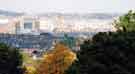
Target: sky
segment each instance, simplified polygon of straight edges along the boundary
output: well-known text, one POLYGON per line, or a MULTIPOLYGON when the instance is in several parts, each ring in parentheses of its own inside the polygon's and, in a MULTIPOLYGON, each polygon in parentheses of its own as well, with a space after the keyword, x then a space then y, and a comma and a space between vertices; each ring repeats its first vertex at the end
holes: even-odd
POLYGON ((104 13, 102 12, 113 13, 123 13, 128 12, 126 11, 133 9, 131 10, 135 10, 135 0, 0 0, 0 9, 12 11, 21 12, 26 12, 31 14, 42 13, 49 12, 53 12, 70 13, 87 13, 100 12, 104 13))

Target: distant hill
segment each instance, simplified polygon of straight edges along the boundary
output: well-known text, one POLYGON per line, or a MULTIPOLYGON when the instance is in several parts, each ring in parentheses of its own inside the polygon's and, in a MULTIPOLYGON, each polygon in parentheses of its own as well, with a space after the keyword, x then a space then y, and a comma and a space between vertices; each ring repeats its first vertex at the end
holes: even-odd
POLYGON ((115 17, 117 17, 123 14, 113 13, 86 13, 82 14, 76 13, 64 13, 66 14, 62 13, 42 13, 44 14, 39 14, 39 16, 43 17, 41 16, 50 17, 59 16, 63 16, 64 18, 71 19, 101 19, 99 20, 104 19, 111 19, 115 17))
POLYGON ((1 10, 0 8, 0 16, 19 16, 24 15, 24 13, 20 13, 12 11, 1 10))
MULTIPOLYGON (((123 14, 113 13, 86 13, 82 14, 78 13, 57 13, 53 12, 51 13, 44 13, 38 14, 35 16, 44 17, 51 17, 58 16, 62 16, 66 19, 87 19, 85 20, 90 19, 100 19, 98 20, 105 19, 111 19, 115 17, 117 17, 123 14)), ((0 16, 14 16, 12 17, 16 16, 27 15, 27 13, 21 13, 13 11, 4 10, 0 9, 0 16)))

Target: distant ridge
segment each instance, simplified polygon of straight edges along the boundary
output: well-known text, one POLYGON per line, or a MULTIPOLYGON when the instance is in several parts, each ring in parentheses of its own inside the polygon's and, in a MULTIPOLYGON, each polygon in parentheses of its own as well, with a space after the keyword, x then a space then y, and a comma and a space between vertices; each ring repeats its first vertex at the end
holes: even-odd
MULTIPOLYGON (((61 16, 65 18, 66 19, 87 19, 85 20, 90 19, 101 19, 99 20, 104 19, 111 19, 115 17, 117 17, 123 15, 122 13, 63 13, 55 12, 52 12, 48 13, 41 13, 34 16, 44 17, 48 17, 61 16)), ((25 15, 29 15, 30 14, 18 12, 5 10, 0 9, 0 16, 12 16, 12 17, 25 15)))
POLYGON ((25 14, 26 13, 22 13, 11 11, 4 10, 0 9, 0 16, 14 16, 12 17, 16 16, 20 16, 25 14))
POLYGON ((72 19, 70 18, 75 19, 111 19, 115 17, 121 16, 123 14, 117 13, 86 13, 82 14, 76 13, 64 13, 66 14, 62 13, 45 13, 37 15, 42 17, 43 16, 48 17, 59 16, 63 16, 65 18, 72 19))

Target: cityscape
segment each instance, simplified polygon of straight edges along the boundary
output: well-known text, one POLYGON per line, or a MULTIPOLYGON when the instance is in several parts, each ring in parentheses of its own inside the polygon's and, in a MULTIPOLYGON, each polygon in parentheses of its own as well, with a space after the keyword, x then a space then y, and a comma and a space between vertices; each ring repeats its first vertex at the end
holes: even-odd
POLYGON ((135 5, 135 1, 131 0, 2 0, 0 3, 0 74, 135 74, 135 5))
POLYGON ((119 14, 111 14, 99 13, 91 14, 93 13, 85 14, 65 14, 55 13, 49 14, 48 12, 48 14, 41 16, 40 14, 39 16, 37 15, 33 16, 29 15, 22 14, 24 15, 18 15, 20 16, 13 14, 15 15, 10 15, 6 14, 9 16, 1 16, 0 21, 0 22, 2 29, 0 31, 2 33, 20 34, 30 33, 37 34, 43 32, 51 32, 55 33, 66 32, 92 32, 111 31, 115 31, 115 29, 113 25, 112 25, 114 20, 118 18, 121 15, 119 14))
MULTIPOLYGON (((71 37, 83 39, 83 38, 87 38, 91 37, 95 34, 99 32, 116 31, 116 29, 114 25, 113 24, 114 20, 118 20, 116 19, 121 15, 119 14, 108 14, 102 13, 76 14, 71 14, 53 13, 49 13, 38 15, 28 15, 25 13, 26 14, 16 13, 14 11, 14 16, 13 13, 6 11, 9 13, 5 13, 1 15, 0 22, 0 30, 1 36, 0 34, 1 39, 0 41, 15 47, 18 47, 22 49, 45 49, 47 48, 48 50, 51 46, 56 40, 59 41, 63 38, 64 38, 65 33, 66 34, 71 37), (40 35, 43 33, 45 33, 44 37, 40 35), (43 48, 44 44, 48 44, 47 45, 43 48), (47 42, 42 42, 43 40, 47 42), (48 38, 50 42, 48 42, 48 38), (39 40, 40 38, 41 40, 41 41, 39 40)), ((2 13, 2 10, 1 11, 2 13)))

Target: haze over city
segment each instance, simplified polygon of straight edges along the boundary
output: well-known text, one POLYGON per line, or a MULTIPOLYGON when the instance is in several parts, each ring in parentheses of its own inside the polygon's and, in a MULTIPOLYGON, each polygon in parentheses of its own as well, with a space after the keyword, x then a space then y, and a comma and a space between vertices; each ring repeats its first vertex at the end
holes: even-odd
POLYGON ((134 9, 135 9, 135 0, 1 0, 0 3, 0 9, 12 11, 21 12, 26 12, 30 14, 45 13, 49 12, 53 12, 70 13, 96 13, 94 12, 99 13, 125 13, 129 11, 127 10, 134 9))

